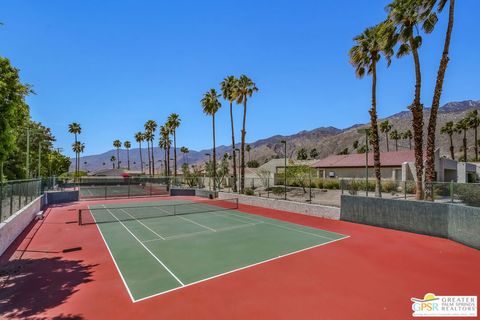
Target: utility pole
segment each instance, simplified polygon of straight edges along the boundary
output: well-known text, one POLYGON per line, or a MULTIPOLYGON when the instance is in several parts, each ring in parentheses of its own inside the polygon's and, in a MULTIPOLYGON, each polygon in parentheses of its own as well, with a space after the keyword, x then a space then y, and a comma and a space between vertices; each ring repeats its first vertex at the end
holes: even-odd
POLYGON ((30 141, 30 130, 31 129, 27 128, 27 137, 26 156, 26 176, 28 180, 30 177, 29 167, 29 163, 30 141))

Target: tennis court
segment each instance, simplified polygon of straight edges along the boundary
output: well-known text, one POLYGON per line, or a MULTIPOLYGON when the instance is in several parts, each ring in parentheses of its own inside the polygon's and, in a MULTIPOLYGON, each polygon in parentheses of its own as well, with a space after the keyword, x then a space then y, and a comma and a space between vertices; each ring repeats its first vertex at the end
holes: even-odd
POLYGON ((132 300, 136 302, 216 277, 346 238, 345 235, 260 216, 243 213, 238 210, 237 199, 217 200, 196 201, 186 200, 169 200, 120 204, 97 204, 79 211, 79 221, 85 228, 97 226, 108 249, 132 300))

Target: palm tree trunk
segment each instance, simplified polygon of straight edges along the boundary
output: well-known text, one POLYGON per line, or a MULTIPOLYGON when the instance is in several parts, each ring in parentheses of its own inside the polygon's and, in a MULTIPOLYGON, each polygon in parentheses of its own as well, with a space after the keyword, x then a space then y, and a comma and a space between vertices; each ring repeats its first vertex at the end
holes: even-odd
POLYGON ((119 154, 119 148, 117 148, 117 169, 121 168, 119 166, 120 161, 119 154))
POLYGON ((142 155, 142 151, 141 140, 139 143, 140 160, 141 166, 141 171, 143 175, 143 162, 142 155))
POLYGON ((467 129, 465 129, 464 132, 463 142, 464 156, 464 162, 467 162, 467 129))
MULTIPOLYGON (((79 154, 80 153, 76 152, 75 169, 75 175, 74 180, 75 182, 78 178, 79 163, 79 154)), ((77 133, 74 134, 75 138, 75 146, 77 143, 77 133)), ((28 171, 27 174, 28 176, 28 171)))
POLYGON ((212 114, 212 119, 213 137, 213 190, 215 193, 216 189, 216 150, 215 131, 215 114, 212 114))
POLYGON ((389 140, 388 136, 389 132, 387 130, 386 132, 386 140, 387 152, 389 152, 389 140))
POLYGON ((167 149, 167 175, 169 176, 171 175, 170 164, 170 146, 168 146, 167 149))
POLYGON ((152 149, 151 153, 152 161, 152 173, 154 177, 155 175, 155 170, 154 155, 154 145, 152 140, 152 149))
POLYGON ((151 169, 150 160, 151 162, 150 157, 150 142, 151 141, 147 140, 147 146, 148 160, 149 176, 151 176, 151 169))
POLYGON ((233 192, 237 192, 237 179, 236 160, 235 144, 234 127, 233 115, 232 106, 232 102, 230 102, 230 117, 232 136, 232 149, 233 169, 233 192))
POLYGON ((395 139, 395 148, 397 152, 398 150, 398 139, 395 139))
POLYGON ((410 42, 410 48, 411 46, 414 60, 415 70, 415 76, 416 80, 415 85, 415 95, 411 110, 413 118, 412 123, 414 134, 414 150, 415 156, 416 178, 416 200, 423 200, 423 126, 423 107, 420 100, 421 90, 421 76, 420 61, 418 51, 414 46, 414 41, 412 36, 410 42))
POLYGON ((452 160, 455 160, 454 150, 453 141, 453 134, 449 134, 450 142, 450 151, 452 160))
MULTIPOLYGON (((372 64, 372 106, 370 111, 371 125, 371 140, 374 156, 374 167, 376 180, 375 189, 375 193, 376 197, 381 197, 381 170, 380 153, 379 138, 377 118, 376 99, 376 85, 377 79, 376 68, 376 64, 374 61, 372 64)), ((365 187, 368 188, 368 186, 365 187)))
POLYGON ((409 149, 412 150, 411 138, 409 138, 409 149))
MULTIPOLYGON (((454 20, 454 12, 455 0, 450 0, 449 17, 443 51, 437 76, 433 99, 431 107, 429 122, 427 132, 426 161, 425 165, 426 173, 426 181, 433 182, 435 178, 435 166, 434 162, 435 142, 435 138, 437 119, 438 110, 440 103, 445 74, 449 60, 448 56, 450 43, 454 20)), ((432 196, 429 200, 433 200, 432 196)))
POLYGON ((240 193, 244 194, 245 178, 245 146, 246 128, 245 130, 246 124, 247 104, 247 98, 245 95, 244 101, 243 126, 242 125, 241 138, 241 152, 240 183, 240 193))
POLYGON ((176 141, 176 131, 173 131, 174 143, 174 175, 176 178, 177 174, 177 158, 176 141))

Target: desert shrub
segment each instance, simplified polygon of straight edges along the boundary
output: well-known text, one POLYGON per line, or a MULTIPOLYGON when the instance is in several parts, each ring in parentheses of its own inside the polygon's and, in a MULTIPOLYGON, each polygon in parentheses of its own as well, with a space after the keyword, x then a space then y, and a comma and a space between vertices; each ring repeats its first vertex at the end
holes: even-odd
POLYGON ((382 192, 386 192, 390 193, 398 191, 397 190, 397 186, 396 182, 392 181, 383 181, 381 185, 381 188, 382 192))
POLYGON ((328 189, 340 189, 340 184, 339 180, 333 179, 327 179, 323 181, 323 188, 328 189))
POLYGON ((480 185, 478 184, 456 184, 454 187, 454 194, 461 200, 466 204, 472 206, 480 206, 480 185))
POLYGON ((254 190, 251 188, 245 188, 245 195, 249 195, 250 196, 254 195, 254 190))
POLYGON ((276 186, 278 187, 271 187, 270 190, 274 195, 283 195, 284 193, 284 187, 280 187, 276 186))
POLYGON ((414 181, 407 181, 405 187, 405 192, 408 194, 415 194, 416 192, 416 186, 414 181))

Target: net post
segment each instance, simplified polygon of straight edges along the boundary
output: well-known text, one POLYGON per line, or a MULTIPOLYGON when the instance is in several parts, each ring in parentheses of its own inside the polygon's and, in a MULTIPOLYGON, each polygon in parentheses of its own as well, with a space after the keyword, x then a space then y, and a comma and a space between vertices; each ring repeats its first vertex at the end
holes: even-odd
POLYGON ((81 225, 82 225, 82 209, 79 209, 78 214, 78 224, 81 225))

